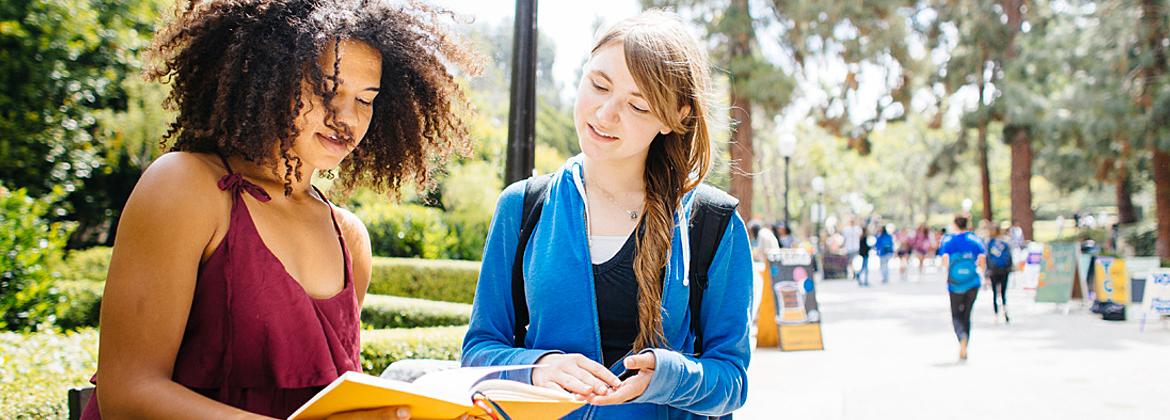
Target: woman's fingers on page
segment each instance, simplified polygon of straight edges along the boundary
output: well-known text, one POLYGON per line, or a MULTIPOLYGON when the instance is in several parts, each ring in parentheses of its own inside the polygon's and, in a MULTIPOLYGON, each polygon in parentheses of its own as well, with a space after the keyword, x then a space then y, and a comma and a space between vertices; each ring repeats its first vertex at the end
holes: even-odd
POLYGON ((589 372, 594 378, 598 379, 598 383, 594 383, 594 387, 599 387, 596 392, 603 395, 610 388, 619 386, 621 382, 611 371, 595 361, 588 359, 582 361, 578 361, 577 366, 589 372))
POLYGON ((554 381, 564 389, 567 391, 585 396, 593 395, 593 387, 583 382, 579 377, 567 372, 563 372, 555 377, 554 376, 554 381))
POLYGON ((646 369, 642 369, 634 376, 626 380, 616 389, 608 395, 596 397, 590 400, 590 403, 596 405, 602 405, 619 404, 627 402, 641 396, 647 388, 653 375, 653 370, 646 369))
POLYGON ((377 409, 365 410, 358 410, 339 413, 328 416, 326 420, 406 420, 410 418, 410 411, 408 406, 397 406, 395 407, 386 407, 377 409))

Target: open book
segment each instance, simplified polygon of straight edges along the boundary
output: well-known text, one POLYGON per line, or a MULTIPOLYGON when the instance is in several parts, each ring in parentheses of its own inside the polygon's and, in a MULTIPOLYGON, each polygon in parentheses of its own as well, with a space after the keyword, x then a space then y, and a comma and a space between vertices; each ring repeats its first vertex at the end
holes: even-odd
POLYGON ((586 404, 567 392, 538 387, 516 381, 484 378, 494 373, 511 370, 533 368, 533 365, 516 366, 473 367, 446 370, 429 373, 410 383, 381 378, 358 372, 347 372, 332 382, 290 416, 290 420, 303 420, 323 419, 332 414, 355 410, 372 409, 391 406, 410 406, 412 419, 454 419, 466 414, 474 416, 485 414, 485 410, 474 404, 473 397, 478 391, 499 406, 513 419, 557 419, 586 404))

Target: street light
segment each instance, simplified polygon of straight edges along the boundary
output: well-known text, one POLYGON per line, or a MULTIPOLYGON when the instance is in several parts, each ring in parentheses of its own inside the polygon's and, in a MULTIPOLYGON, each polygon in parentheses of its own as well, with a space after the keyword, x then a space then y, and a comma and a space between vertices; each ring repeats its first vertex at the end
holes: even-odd
POLYGON ((791 230, 789 211, 789 169, 791 156, 795 153, 796 145, 796 138, 791 132, 785 132, 781 134, 779 141, 779 153, 783 156, 785 164, 784 204, 784 220, 786 229, 791 230))
POLYGON ((823 241, 821 237, 821 225, 826 213, 823 202, 823 195, 825 188, 825 179, 821 176, 817 176, 812 179, 811 184, 813 191, 817 193, 817 203, 814 207, 815 211, 813 217, 815 223, 816 253, 821 259, 821 266, 823 272, 824 250, 823 241))

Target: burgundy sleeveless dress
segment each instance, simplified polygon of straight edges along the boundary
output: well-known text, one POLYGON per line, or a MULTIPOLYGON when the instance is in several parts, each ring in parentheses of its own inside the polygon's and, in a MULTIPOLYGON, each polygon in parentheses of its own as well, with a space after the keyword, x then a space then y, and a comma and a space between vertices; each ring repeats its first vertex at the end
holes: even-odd
MULTIPOLYGON (((231 192, 233 199, 228 232, 209 258, 200 266, 189 318, 175 362, 172 380, 212 399, 254 413, 281 418, 287 417, 325 386, 347 371, 360 371, 359 310, 353 284, 351 259, 335 217, 331 216, 344 257, 344 289, 331 298, 317 299, 309 296, 262 241, 241 195, 246 192, 262 203, 271 200, 265 191, 232 171, 225 161, 228 173, 217 182, 220 189, 231 192)), ((91 398, 82 415, 81 419, 100 419, 96 398, 91 398)), ((96 375, 91 381, 97 385, 96 375)))

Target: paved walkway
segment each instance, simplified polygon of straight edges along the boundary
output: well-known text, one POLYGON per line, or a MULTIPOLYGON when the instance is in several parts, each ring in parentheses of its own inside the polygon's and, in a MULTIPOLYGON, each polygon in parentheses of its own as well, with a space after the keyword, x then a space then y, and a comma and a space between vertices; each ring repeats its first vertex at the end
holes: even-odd
POLYGON ((882 286, 876 269, 872 271, 870 288, 863 289, 844 279, 821 282, 819 292, 826 351, 782 352, 772 349, 756 349, 749 369, 750 387, 748 402, 735 416, 746 419, 1170 419, 1170 327, 1155 323, 1140 332, 1133 305, 1129 322, 1104 322, 1075 303, 1067 316, 1054 305, 1033 303, 1033 292, 1017 289, 1009 291, 1012 321, 1009 325, 996 323, 992 313, 990 289, 981 290, 974 312, 969 361, 958 364, 958 345, 952 330, 944 281, 940 275, 914 276, 882 286))

